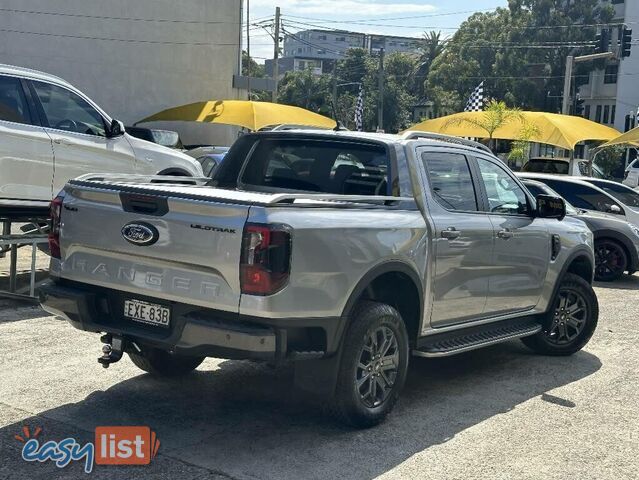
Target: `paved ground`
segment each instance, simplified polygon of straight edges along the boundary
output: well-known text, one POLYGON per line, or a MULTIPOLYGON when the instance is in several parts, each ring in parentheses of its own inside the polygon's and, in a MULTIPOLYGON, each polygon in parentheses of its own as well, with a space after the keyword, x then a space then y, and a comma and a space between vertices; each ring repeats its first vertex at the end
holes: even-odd
POLYGON ((340 427, 319 412, 318 404, 291 391, 291 371, 247 362, 208 360, 192 375, 182 380, 160 382, 137 370, 127 358, 105 371, 96 361, 101 346, 96 335, 79 332, 34 307, 0 302, 0 478, 206 478, 269 479, 334 478, 346 479, 395 478, 472 479, 637 479, 639 463, 639 304, 639 275, 614 285, 597 287, 601 308, 600 327, 586 350, 570 358, 537 357, 515 342, 443 360, 412 359, 407 386, 398 407, 383 426, 362 432, 340 427), (162 442, 158 458, 148 467, 97 467, 91 476, 84 475, 78 463, 60 471, 50 464, 27 464, 20 459, 21 444, 12 437, 25 425, 43 427, 43 439, 61 439, 71 436, 83 442, 92 440, 96 425, 151 425, 162 442))

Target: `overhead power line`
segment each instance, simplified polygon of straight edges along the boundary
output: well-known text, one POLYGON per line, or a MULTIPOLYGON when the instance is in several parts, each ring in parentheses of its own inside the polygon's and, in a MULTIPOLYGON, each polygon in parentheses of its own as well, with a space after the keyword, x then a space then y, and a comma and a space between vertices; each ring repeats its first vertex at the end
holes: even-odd
MULTIPOLYGON (((117 42, 130 43, 149 44, 172 45, 205 46, 239 46, 238 42, 230 43, 204 42, 180 42, 153 40, 135 39, 112 38, 106 37, 98 37, 64 34, 59 34, 40 32, 25 31, 8 29, 0 29, 1 32, 51 37, 89 40, 112 41, 117 42)), ((264 44, 253 44, 260 46, 269 46, 273 43, 266 43, 264 44)))
MULTIPOLYGON (((495 8, 479 10, 470 10, 451 12, 446 12, 431 14, 417 15, 398 17, 378 19, 373 19, 373 21, 392 21, 409 19, 426 18, 436 17, 451 16, 465 14, 479 13, 484 12, 493 11, 497 9, 497 7, 495 8)), ((311 17, 300 16, 292 15, 288 15, 288 17, 301 19, 312 20, 323 22, 335 22, 335 19, 322 19, 311 17)), ((354 20, 350 20, 353 24, 361 21, 370 21, 370 19, 362 19, 358 20, 356 19, 354 20)))
MULTIPOLYGON (((292 20, 290 14, 282 17, 287 18, 289 22, 306 27, 311 27, 319 29, 332 30, 340 30, 338 29, 332 29, 320 23, 326 23, 350 25, 375 26, 389 28, 400 28, 432 30, 444 30, 457 31, 462 27, 446 27, 436 26, 414 25, 394 25, 375 23, 333 20, 327 21, 316 21, 313 23, 292 20)), ((587 28, 610 27, 635 24, 639 22, 613 22, 609 23, 585 24, 573 24, 549 26, 537 26, 533 25, 519 26, 509 26, 510 30, 543 30, 587 28)))
POLYGON ((183 24, 202 24, 206 25, 217 24, 226 24, 237 25, 238 21, 221 21, 191 20, 169 19, 160 19, 146 18, 128 17, 108 16, 71 13, 56 12, 33 10, 28 10, 4 8, 0 8, 1 12, 26 14, 63 17, 109 20, 129 21, 140 22, 174 23, 183 24))

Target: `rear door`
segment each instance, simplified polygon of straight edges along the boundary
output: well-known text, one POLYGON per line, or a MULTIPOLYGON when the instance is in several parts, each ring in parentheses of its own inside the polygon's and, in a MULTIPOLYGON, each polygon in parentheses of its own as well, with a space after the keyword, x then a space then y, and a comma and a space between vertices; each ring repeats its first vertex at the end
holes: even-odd
POLYGON ((476 190, 472 179, 469 159, 465 155, 453 152, 421 150, 420 154, 427 176, 430 193, 426 198, 429 213, 435 228, 434 237, 434 273, 431 287, 432 295, 431 326, 439 327, 481 317, 484 312, 488 289, 489 271, 492 259, 494 241, 492 224, 486 214, 482 212, 479 194, 476 190))
POLYGON ((23 87, 25 81, 17 77, 0 76, 0 198, 39 200, 49 201, 52 197, 53 161, 52 141, 40 124, 37 114, 30 104, 28 94, 23 87))
POLYGON ((53 187, 55 192, 61 190, 65 183, 69 180, 88 173, 136 173, 136 163, 133 149, 124 135, 113 138, 106 138, 105 120, 99 112, 83 98, 70 90, 61 86, 43 82, 32 81, 33 90, 45 123, 45 129, 49 134, 53 143, 55 167, 53 187))
POLYGON ((485 158, 476 158, 488 217, 492 225, 495 242, 490 270, 489 283, 485 313, 489 316, 530 309, 536 306, 541 296, 549 265, 551 244, 546 219, 535 218, 532 203, 519 183, 499 161, 485 158))

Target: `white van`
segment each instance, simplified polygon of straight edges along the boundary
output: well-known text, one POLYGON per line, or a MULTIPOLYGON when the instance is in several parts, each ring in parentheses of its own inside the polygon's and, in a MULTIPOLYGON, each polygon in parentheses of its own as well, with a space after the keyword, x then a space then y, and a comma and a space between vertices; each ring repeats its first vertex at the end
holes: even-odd
POLYGON ((131 173, 188 176, 203 176, 201 165, 193 158, 178 151, 136 138, 126 133, 122 122, 112 119, 91 100, 63 79, 42 72, 0 64, 0 200, 5 204, 11 200, 50 201, 68 180, 89 173, 131 173))

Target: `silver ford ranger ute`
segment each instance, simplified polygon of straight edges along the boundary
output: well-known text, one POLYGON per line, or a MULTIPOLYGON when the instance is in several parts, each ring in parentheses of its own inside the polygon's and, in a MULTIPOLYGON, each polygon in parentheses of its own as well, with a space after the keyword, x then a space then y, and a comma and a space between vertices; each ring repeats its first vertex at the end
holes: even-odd
POLYGON ((481 144, 450 137, 412 132, 400 136, 303 130, 249 134, 238 139, 211 180, 178 184, 156 183, 154 178, 96 175, 70 181, 53 203, 50 240, 52 280, 39 291, 43 307, 81 330, 102 333, 103 353, 99 360, 106 368, 127 353, 138 367, 157 376, 184 375, 196 368, 206 356, 294 363, 296 386, 324 396, 331 412, 344 423, 364 427, 380 423, 394 406, 404 383, 411 354, 424 357, 447 356, 517 338, 542 355, 570 355, 584 347, 597 327, 598 303, 591 285, 594 267, 592 234, 582 221, 567 216, 563 199, 542 194, 535 199, 516 177, 481 144))

